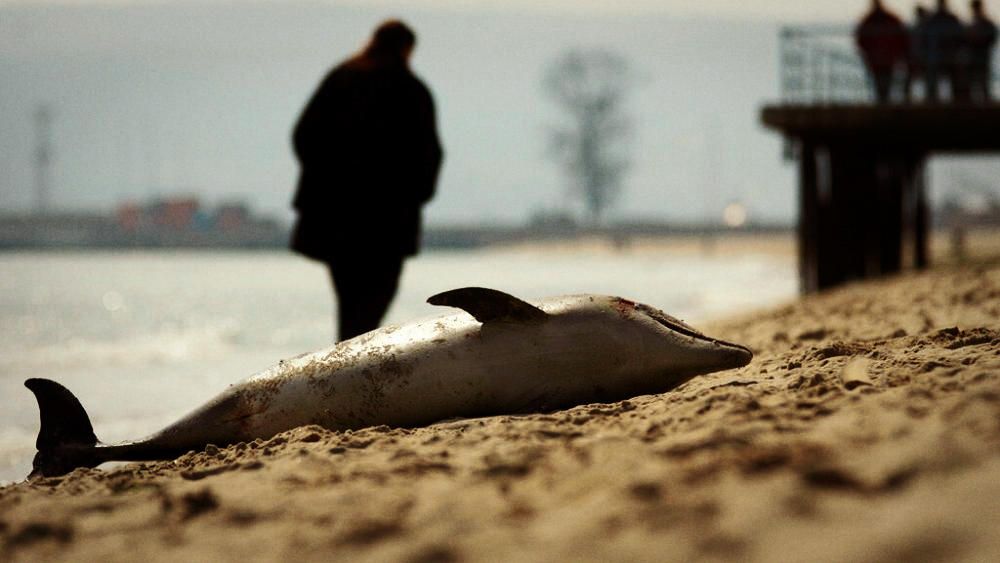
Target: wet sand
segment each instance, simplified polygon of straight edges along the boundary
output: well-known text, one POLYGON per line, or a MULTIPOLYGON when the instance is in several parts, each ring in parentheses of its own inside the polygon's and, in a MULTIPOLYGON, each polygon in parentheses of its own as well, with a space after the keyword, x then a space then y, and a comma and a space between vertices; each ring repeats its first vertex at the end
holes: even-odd
POLYGON ((692 560, 807 561, 986 561, 1000 551, 1000 310, 1000 265, 950 266, 891 280, 856 285, 702 328, 708 333, 751 346, 758 354, 748 367, 697 378, 669 393, 539 415, 456 421, 414 430, 379 428, 336 434, 314 427, 299 428, 268 440, 188 454, 174 461, 77 471, 68 476, 12 485, 0 490, 0 552, 5 560, 145 560, 150 561, 291 559, 361 561, 688 561, 692 560))

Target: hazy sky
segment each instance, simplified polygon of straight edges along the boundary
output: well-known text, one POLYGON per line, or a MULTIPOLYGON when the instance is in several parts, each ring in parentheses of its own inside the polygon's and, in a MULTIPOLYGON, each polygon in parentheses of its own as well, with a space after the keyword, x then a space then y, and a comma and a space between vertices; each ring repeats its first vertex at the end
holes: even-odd
MULTIPOLYGON (((792 20, 817 20, 840 19, 857 13, 869 4, 870 0, 839 0, 835 1, 813 0, 699 0, 695 2, 688 0, 410 0, 403 2, 396 0, 311 0, 315 3, 336 6, 361 6, 388 9, 458 10, 471 11, 538 12, 610 14, 642 14, 657 13, 675 15, 701 15, 736 18, 759 18, 785 21, 792 20)), ((208 3, 238 5, 234 0, 175 0, 168 2, 161 0, 0 0, 0 5, 36 5, 45 4, 68 5, 94 4, 113 5, 144 5, 174 3, 208 3)), ((904 7, 906 3, 889 0, 886 5, 904 7)), ((269 0, 274 3, 288 4, 291 0, 269 0)))
POLYGON ((521 221, 532 212, 566 208, 566 181, 546 155, 547 129, 561 115, 541 89, 541 77, 553 59, 573 47, 603 47, 627 56, 639 79, 627 104, 636 127, 632 167, 616 216, 682 220, 715 216, 733 200, 746 201, 754 218, 789 221, 795 216, 794 166, 781 160, 781 139, 758 124, 759 107, 778 95, 778 29, 781 22, 803 20, 848 24, 867 2, 680 0, 513 0, 490 2, 439 0, 328 2, 313 1, 229 2, 220 0, 66 2, 0 1, 0 209, 27 210, 32 202, 34 133, 31 116, 41 102, 53 108, 53 192, 59 205, 70 208, 110 209, 119 201, 197 192, 209 203, 238 198, 286 217, 297 170, 289 145, 289 132, 304 103, 329 67, 358 48, 376 23, 388 16, 402 16, 418 30, 420 41, 413 65, 435 93, 447 157, 437 197, 427 211, 430 222, 521 221))
MULTIPOLYGON (((604 15, 611 14, 664 14, 674 16, 705 16, 715 18, 750 19, 780 22, 833 21, 849 19, 865 10, 872 0, 598 0, 329 0, 306 0, 311 3, 342 7, 349 6, 401 11, 420 10, 445 11, 484 11, 528 13, 566 13, 604 15)), ((235 6, 245 2, 234 0, 0 0, 0 6, 75 5, 137 5, 210 3, 235 6)), ((915 3, 897 0, 884 0, 886 6, 902 14, 911 12, 915 3)), ((967 13, 968 1, 951 0, 952 9, 959 13, 967 13)), ((303 3, 303 0, 256 0, 257 3, 268 2, 279 4, 303 3)), ((924 0, 923 5, 932 5, 934 0, 924 0)))

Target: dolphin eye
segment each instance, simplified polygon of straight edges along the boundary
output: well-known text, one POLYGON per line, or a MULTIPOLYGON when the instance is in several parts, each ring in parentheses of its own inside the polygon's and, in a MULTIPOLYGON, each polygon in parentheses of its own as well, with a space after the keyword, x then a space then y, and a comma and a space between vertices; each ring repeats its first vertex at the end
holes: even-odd
POLYGON ((682 321, 667 314, 662 311, 638 302, 635 306, 637 310, 642 312, 667 328, 690 336, 706 338, 704 334, 682 321))

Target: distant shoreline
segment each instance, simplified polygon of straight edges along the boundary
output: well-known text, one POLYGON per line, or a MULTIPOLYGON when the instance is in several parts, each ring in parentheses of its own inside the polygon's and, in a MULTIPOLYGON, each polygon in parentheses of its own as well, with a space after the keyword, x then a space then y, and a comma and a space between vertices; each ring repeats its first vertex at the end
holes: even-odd
MULTIPOLYGON (((448 251, 533 252, 631 253, 650 254, 666 252, 687 255, 725 255, 763 254, 790 257, 797 252, 795 229, 783 227, 752 230, 746 229, 713 229, 679 228, 654 232, 580 231, 573 234, 539 234, 530 230, 505 227, 463 228, 448 227, 431 227, 425 230, 422 252, 448 251)), ((5 244, 0 239, 0 256, 30 253, 103 252, 280 252, 287 251, 286 239, 283 235, 278 241, 266 244, 74 244, 5 244)), ((964 233, 963 253, 956 253, 954 232, 942 229, 935 230, 931 237, 931 254, 935 264, 948 264, 966 261, 986 260, 1000 256, 1000 229, 986 227, 970 229, 964 233)))
MULTIPOLYGON (((109 215, 74 213, 55 213, 43 215, 0 215, 0 252, 13 250, 86 249, 287 249, 290 227, 271 220, 256 219, 248 215, 227 225, 202 224, 195 222, 146 221, 133 224, 109 215)), ((524 225, 428 225, 423 228, 422 243, 424 249, 469 249, 500 246, 543 245, 564 246, 603 240, 617 248, 646 244, 651 240, 676 240, 691 238, 709 242, 720 237, 751 237, 759 235, 792 235, 795 227, 784 225, 751 225, 734 229, 714 224, 676 224, 652 222, 624 222, 598 227, 586 227, 564 222, 543 222, 524 225)))

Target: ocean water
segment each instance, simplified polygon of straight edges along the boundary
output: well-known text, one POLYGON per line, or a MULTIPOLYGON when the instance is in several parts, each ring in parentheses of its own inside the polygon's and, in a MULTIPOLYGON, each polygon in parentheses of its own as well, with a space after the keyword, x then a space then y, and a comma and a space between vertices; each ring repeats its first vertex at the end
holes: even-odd
MULTIPOLYGON (((324 267, 283 252, 122 252, 0 253, 0 482, 19 480, 28 473, 38 426, 37 404, 22 382, 31 376, 58 380, 74 392, 88 410, 98 437, 107 442, 143 437, 177 418, 232 384, 287 357, 329 346, 333 337, 333 297, 324 267)), ((407 263, 398 296, 385 322, 395 323, 447 312, 423 303, 429 295, 448 289, 470 285, 493 287, 527 299, 570 293, 607 293, 647 303, 695 324, 792 299, 797 291, 793 256, 770 252, 689 252, 666 248, 617 251, 602 248, 554 249, 540 248, 426 252, 407 263)))

